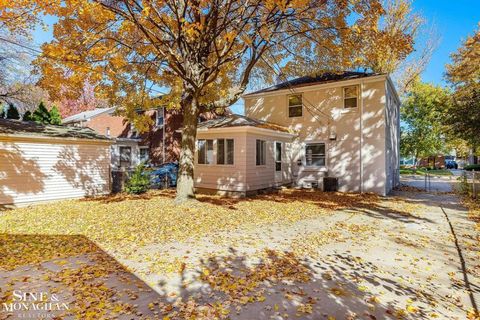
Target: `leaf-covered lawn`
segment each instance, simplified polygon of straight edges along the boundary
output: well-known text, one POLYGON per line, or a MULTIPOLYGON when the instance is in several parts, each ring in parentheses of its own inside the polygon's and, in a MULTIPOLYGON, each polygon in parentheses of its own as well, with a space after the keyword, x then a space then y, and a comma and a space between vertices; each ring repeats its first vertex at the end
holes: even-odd
MULTIPOLYGON (((374 195, 348 195, 319 193, 303 191, 285 191, 278 195, 266 195, 240 201, 212 196, 198 196, 199 202, 182 206, 176 205, 173 200, 173 193, 168 191, 153 191, 143 196, 126 196, 122 195, 92 199, 64 201, 16 209, 0 215, 0 233, 11 234, 82 235, 93 241, 102 248, 112 253, 127 257, 131 255, 140 248, 147 245, 165 243, 203 236, 220 231, 253 228, 263 224, 286 224, 305 219, 331 214, 336 210, 361 205, 371 205, 379 199, 374 195)), ((4 255, 0 260, 0 266, 11 268, 17 267, 16 261, 23 263, 25 258, 13 259, 9 263, 4 255)), ((58 250, 43 253, 45 260, 62 254, 63 245, 58 250)), ((29 248, 24 248, 17 253, 22 254, 29 248)))
MULTIPOLYGON (((249 199, 226 199, 214 196, 199 196, 197 202, 182 206, 174 205, 172 191, 154 191, 142 196, 115 196, 92 199, 64 201, 8 211, 0 214, 0 245, 3 253, 0 258, 0 301, 12 301, 11 290, 21 288, 48 288, 49 292, 56 292, 69 302, 70 309, 54 314, 59 317, 73 315, 79 319, 132 319, 291 319, 350 319, 451 318, 455 315, 474 317, 476 311, 469 308, 462 286, 463 277, 458 268, 458 257, 446 221, 437 204, 428 200, 353 194, 327 193, 297 190, 284 190, 276 194, 264 195, 249 199)), ((471 235, 458 241, 464 246, 467 262, 478 253, 475 247, 479 239, 471 235)), ((474 271, 471 277, 472 284, 478 276, 474 271)))

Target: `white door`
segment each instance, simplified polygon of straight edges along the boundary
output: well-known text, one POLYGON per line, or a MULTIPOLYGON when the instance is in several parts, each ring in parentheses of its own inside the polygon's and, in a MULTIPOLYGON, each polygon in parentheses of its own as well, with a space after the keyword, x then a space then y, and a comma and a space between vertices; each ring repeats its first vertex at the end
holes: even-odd
POLYGON ((283 179, 282 175, 283 169, 282 157, 283 149, 283 144, 284 143, 276 141, 274 145, 275 165, 275 182, 277 183, 281 183, 283 179))

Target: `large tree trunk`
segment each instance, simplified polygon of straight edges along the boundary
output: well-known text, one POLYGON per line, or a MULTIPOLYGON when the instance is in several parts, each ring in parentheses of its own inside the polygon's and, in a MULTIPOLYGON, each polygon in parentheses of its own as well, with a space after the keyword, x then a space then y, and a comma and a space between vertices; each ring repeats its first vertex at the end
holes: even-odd
POLYGON ((198 102, 195 96, 191 94, 187 94, 182 97, 182 102, 181 102, 183 113, 183 126, 181 142, 181 147, 177 185, 177 193, 175 201, 178 203, 182 203, 195 198, 194 189, 194 158, 196 135, 197 132, 198 102))

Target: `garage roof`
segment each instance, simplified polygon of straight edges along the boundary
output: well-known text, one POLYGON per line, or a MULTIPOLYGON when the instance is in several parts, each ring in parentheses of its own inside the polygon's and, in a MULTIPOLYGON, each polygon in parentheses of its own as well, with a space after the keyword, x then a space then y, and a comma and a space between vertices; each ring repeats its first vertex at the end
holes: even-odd
POLYGON ((38 136, 60 138, 73 138, 80 139, 103 140, 112 140, 105 136, 98 134, 90 128, 55 125, 47 125, 39 124, 34 122, 14 120, 0 119, 0 135, 25 136, 38 136))

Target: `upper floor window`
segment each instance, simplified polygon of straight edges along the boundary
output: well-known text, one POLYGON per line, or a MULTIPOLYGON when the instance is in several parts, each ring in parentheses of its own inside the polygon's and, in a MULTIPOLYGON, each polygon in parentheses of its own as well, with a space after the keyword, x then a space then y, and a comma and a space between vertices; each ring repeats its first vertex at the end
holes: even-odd
POLYGON ((232 139, 218 139, 217 142, 217 164, 222 164, 233 165, 234 163, 234 140, 232 139))
POLYGON ((164 125, 164 108, 158 108, 156 112, 156 120, 155 122, 156 126, 160 127, 164 125))
POLYGON ((266 141, 262 140, 256 140, 256 165, 265 165, 266 163, 266 141))
POLYGON ((349 86, 343 88, 344 106, 344 108, 349 109, 356 108, 358 105, 358 86, 349 86))
POLYGON ((292 95, 288 96, 288 109, 289 117, 301 117, 302 115, 302 95, 300 94, 294 94, 296 95, 292 95))
POLYGON ((310 143, 305 145, 305 163, 307 167, 314 167, 325 166, 325 143, 310 143))
POLYGON ((213 140, 209 140, 201 139, 199 140, 198 141, 198 164, 212 164, 213 162, 213 140))

